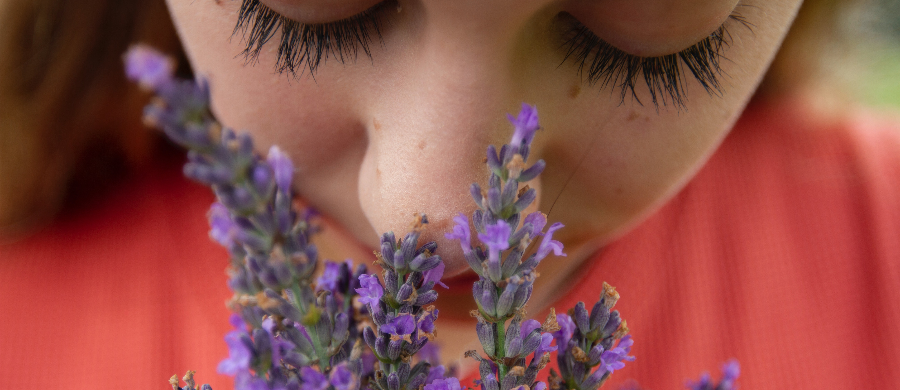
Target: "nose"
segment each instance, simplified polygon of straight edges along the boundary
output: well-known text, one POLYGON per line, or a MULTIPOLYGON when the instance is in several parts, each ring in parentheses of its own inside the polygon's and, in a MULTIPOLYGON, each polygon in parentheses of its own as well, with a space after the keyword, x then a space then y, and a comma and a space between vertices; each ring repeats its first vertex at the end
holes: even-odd
POLYGON ((486 184, 488 170, 483 162, 488 144, 501 145, 507 142, 513 131, 504 113, 517 112, 522 98, 516 85, 512 49, 516 44, 516 23, 522 24, 522 20, 504 18, 502 23, 492 22, 491 12, 500 7, 485 7, 479 15, 466 14, 453 12, 449 5, 429 7, 427 2, 420 10, 407 10, 426 13, 419 31, 414 36, 417 41, 405 46, 413 49, 399 51, 399 57, 392 60, 397 67, 388 77, 381 90, 369 104, 367 131, 369 140, 359 176, 359 200, 365 214, 374 229, 379 232, 394 231, 399 236, 408 231, 415 214, 426 213, 430 222, 422 238, 438 242, 438 252, 445 260, 447 274, 457 274, 467 268, 458 243, 443 239, 444 233, 451 230, 452 218, 461 212, 469 216, 475 207, 468 189, 472 183, 486 184))

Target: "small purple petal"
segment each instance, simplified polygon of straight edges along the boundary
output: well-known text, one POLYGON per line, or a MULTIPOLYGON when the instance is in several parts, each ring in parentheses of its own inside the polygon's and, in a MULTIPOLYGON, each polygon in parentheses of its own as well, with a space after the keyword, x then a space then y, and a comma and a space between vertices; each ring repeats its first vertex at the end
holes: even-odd
POLYGON ((492 251, 501 251, 509 248, 509 239, 511 231, 509 224, 502 220, 498 220, 496 224, 485 226, 485 234, 478 233, 478 238, 492 251))
POLYGON ((223 246, 230 248, 235 242, 235 238, 239 231, 239 227, 234 223, 228 210, 225 206, 218 202, 213 202, 208 213, 208 217, 211 229, 209 233, 210 237, 223 246))
POLYGON ((385 333, 388 333, 399 336, 411 334, 416 330, 416 323, 414 317, 409 314, 402 314, 392 319, 385 324, 381 326, 379 330, 385 333))
POLYGON ((330 375, 330 382, 333 387, 334 385, 335 390, 355 390, 358 386, 356 379, 351 371, 347 368, 345 362, 334 367, 330 375))
POLYGON ((443 379, 438 379, 429 384, 424 386, 424 390, 461 390, 461 386, 458 379, 454 377, 443 379))
POLYGON ((440 281, 443 275, 445 268, 443 261, 441 261, 438 266, 429 270, 424 272, 424 282, 422 283, 432 282, 443 287, 447 290, 448 286, 440 281))
POLYGON ((302 367, 300 371, 300 376, 303 381, 300 388, 302 390, 323 390, 327 388, 329 384, 329 382, 326 376, 318 371, 310 367, 302 367))
POLYGON ((235 379, 235 383, 234 387, 238 390, 271 390, 266 382, 265 378, 261 378, 256 376, 252 374, 248 371, 243 371, 237 374, 235 379))
POLYGON ((521 331, 520 333, 522 338, 524 338, 534 330, 541 328, 541 323, 533 319, 529 319, 524 321, 521 325, 521 331))
POLYGON ((557 314, 557 322, 560 326, 560 330, 552 333, 556 341, 557 348, 562 348, 561 351, 567 347, 569 341, 573 335, 576 328, 574 321, 566 314, 557 314))
POLYGON ((464 253, 467 253, 471 251, 471 231, 470 231, 468 218, 464 214, 460 213, 452 219, 455 223, 453 231, 449 233, 445 233, 445 238, 459 240, 464 253))
POLYGON ((126 76, 130 79, 137 82, 143 87, 152 90, 157 90, 167 84, 172 82, 174 67, 174 61, 170 58, 155 50, 145 45, 134 45, 125 53, 125 60, 126 76))
POLYGON ((281 192, 290 192, 294 169, 293 165, 289 157, 284 153, 277 146, 273 145, 270 149, 268 155, 267 160, 274 170, 276 184, 281 192))
POLYGON ((686 387, 691 390, 706 390, 712 388, 711 382, 711 378, 709 373, 702 373, 700 380, 696 382, 690 381, 686 382, 686 387))
POLYGON ((536 356, 544 355, 542 354, 555 351, 559 348, 555 345, 551 345, 554 339, 553 335, 549 333, 543 333, 541 336, 541 343, 536 352, 536 356))
POLYGON ((563 227, 561 223, 557 222, 549 227, 546 233, 545 233, 537 252, 537 258, 545 258, 550 253, 551 249, 556 256, 567 256, 563 251, 563 246, 561 242, 552 239, 553 232, 563 227))
POLYGON ((508 117, 511 123, 516 127, 510 144, 515 148, 519 148, 523 143, 529 146, 535 133, 539 127, 538 117, 536 108, 523 102, 521 111, 515 118, 508 114, 508 117))
POLYGON ((547 221, 546 217, 547 216, 540 212, 534 212, 527 215, 524 220, 522 225, 529 223, 532 225, 532 230, 529 234, 530 237, 535 237, 539 235, 545 226, 547 221))
POLYGON ((420 318, 417 326, 419 331, 425 333, 433 333, 435 329, 434 322, 438 319, 439 310, 435 309, 430 312, 425 312, 420 318))
POLYGON ((271 317, 267 317, 264 321, 263 319, 262 325, 263 329, 270 333, 270 335, 274 331, 276 324, 273 318, 271 317))
POLYGON ((604 367, 607 371, 611 373, 616 370, 623 368, 625 365, 623 361, 634 361, 636 357, 627 355, 630 351, 633 341, 629 334, 621 339, 616 347, 602 353, 601 358, 601 367, 604 367))
MULTIPOLYGON (((436 380, 443 380, 445 375, 446 369, 443 365, 437 365, 430 368, 425 381, 426 386, 433 383, 436 380)), ((429 346, 436 345, 433 343, 428 343, 421 349, 419 353, 421 356, 422 351, 429 346)))
POLYGON ((248 345, 242 340, 246 333, 246 325, 238 314, 231 314, 230 322, 237 329, 225 335, 225 341, 229 349, 229 357, 221 361, 217 368, 218 373, 230 375, 235 375, 249 368, 252 357, 252 351, 248 345))
POLYGON ((379 307, 379 302, 384 293, 384 291, 376 275, 362 274, 359 278, 361 288, 354 289, 359 295, 359 303, 368 304, 374 307, 379 307))
POLYGON ((740 367, 738 362, 735 358, 725 363, 722 368, 723 374, 723 380, 727 380, 734 381, 739 377, 740 373, 740 367))
POLYGON ((341 264, 328 261, 325 265, 325 268, 321 276, 318 277, 316 281, 317 285, 317 290, 326 290, 334 292, 337 287, 341 274, 341 264))

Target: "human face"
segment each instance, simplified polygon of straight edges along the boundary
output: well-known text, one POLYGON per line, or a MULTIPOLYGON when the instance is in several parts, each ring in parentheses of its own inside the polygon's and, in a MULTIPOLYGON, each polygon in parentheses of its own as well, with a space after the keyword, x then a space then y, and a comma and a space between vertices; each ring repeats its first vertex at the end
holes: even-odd
MULTIPOLYGON (((305 200, 344 229, 359 244, 376 248, 380 231, 406 232, 413 213, 426 212, 431 222, 427 237, 437 240, 449 274, 457 274, 467 268, 457 244, 443 239, 454 215, 475 209, 467 188, 474 182, 484 183, 487 171, 482 162, 486 145, 506 143, 512 131, 503 114, 517 111, 521 101, 537 105, 543 129, 536 137, 531 156, 546 159, 549 168, 529 186, 538 190, 539 208, 567 226, 557 236, 576 260, 618 235, 656 209, 688 181, 725 136, 748 100, 792 21, 801 0, 411 0, 388 1, 376 10, 381 36, 369 45, 371 59, 361 51, 356 60, 331 57, 312 76, 284 74, 275 70, 279 33, 260 52, 256 63, 247 65, 240 55, 245 48, 240 34, 233 36, 241 0, 167 0, 195 72, 210 80, 214 112, 225 125, 252 133, 261 151, 277 143, 296 163, 295 187, 305 200), (654 56, 676 53, 706 38, 724 24, 732 40, 721 63, 721 95, 709 94, 681 63, 686 99, 682 107, 652 105, 648 87, 640 81, 634 91, 638 103, 627 89, 623 103, 620 87, 587 83, 573 58, 566 59, 564 30, 577 22, 608 43, 633 55, 654 56), (728 19, 736 11, 753 27, 728 19)), ((347 18, 378 4, 378 0, 261 0, 269 7, 301 23, 321 23, 347 18)))

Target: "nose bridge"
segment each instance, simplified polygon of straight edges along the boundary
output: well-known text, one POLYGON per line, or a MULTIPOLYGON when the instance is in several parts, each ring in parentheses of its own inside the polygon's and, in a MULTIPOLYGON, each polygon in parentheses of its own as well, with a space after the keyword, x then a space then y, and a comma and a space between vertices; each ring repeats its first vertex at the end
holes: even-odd
MULTIPOLYGON (((374 105, 376 109, 373 114, 382 126, 373 136, 372 141, 394 139, 422 138, 427 142, 439 142, 447 149, 462 147, 461 143, 472 142, 484 143, 492 139, 492 131, 510 105, 509 98, 511 90, 510 62, 511 32, 515 27, 508 22, 491 23, 493 7, 472 7, 487 14, 472 15, 472 8, 467 14, 457 13, 450 0, 425 11, 425 21, 418 36, 402 54, 402 70, 395 73, 384 89, 385 93, 374 105)), ((465 153, 464 149, 453 152, 465 153)))
POLYGON ((419 36, 403 54, 401 70, 385 84, 384 93, 374 104, 369 127, 369 144, 360 174, 360 202, 377 231, 406 230, 410 213, 426 212, 437 229, 459 212, 473 208, 468 189, 472 182, 482 181, 486 170, 482 162, 487 144, 502 144, 501 139, 510 132, 504 113, 518 106, 518 102, 510 102, 509 48, 512 44, 506 35, 512 27, 500 23, 490 24, 476 18, 442 16, 427 17, 419 36))

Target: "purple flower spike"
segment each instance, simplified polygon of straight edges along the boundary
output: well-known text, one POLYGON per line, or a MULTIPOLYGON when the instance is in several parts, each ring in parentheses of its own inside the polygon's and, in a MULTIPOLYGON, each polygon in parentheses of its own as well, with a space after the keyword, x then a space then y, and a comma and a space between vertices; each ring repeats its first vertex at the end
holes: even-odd
POLYGON ((459 240, 464 253, 468 254, 471 250, 471 231, 470 231, 468 218, 464 214, 460 213, 452 219, 455 223, 452 233, 445 233, 445 238, 459 240))
POLYGON ((412 334, 416 329, 416 323, 414 317, 409 314, 403 314, 392 319, 380 327, 380 331, 394 335, 400 336, 412 334))
POLYGON ((356 288, 355 290, 359 295, 359 303, 367 304, 374 308, 380 307, 379 304, 380 300, 384 293, 384 291, 376 275, 362 274, 359 278, 361 288, 356 288))
POLYGON ((211 207, 208 213, 208 217, 211 228, 209 236, 226 248, 230 248, 234 244, 235 238, 240 228, 234 223, 228 210, 225 206, 218 202, 214 202, 211 207))
POLYGON ((252 352, 250 348, 243 340, 246 334, 246 325, 238 314, 231 314, 230 322, 236 328, 225 336, 225 341, 229 349, 229 357, 220 362, 217 368, 218 373, 230 375, 235 375, 248 370, 252 359, 252 352))
POLYGON ((509 224, 502 220, 500 220, 494 225, 489 225, 485 226, 485 234, 479 234, 478 237, 488 247, 491 252, 505 250, 509 248, 509 239, 511 231, 509 224))
POLYGON ((333 387, 334 385, 335 390, 355 390, 358 386, 356 379, 351 371, 346 367, 346 363, 342 363, 336 366, 335 366, 330 375, 330 382, 333 387))
POLYGON ((516 127, 510 144, 515 148, 520 148, 524 142, 525 145, 530 145, 531 142, 535 133, 539 127, 538 117, 536 108, 525 103, 522 103, 522 109, 516 118, 509 114, 507 115, 511 123, 516 127))
POLYGON ((550 226, 544 236, 537 252, 537 258, 544 258, 550 253, 551 249, 556 256, 567 256, 563 251, 563 246, 561 242, 552 239, 553 232, 563 227, 561 223, 557 222, 550 226))
POLYGON ((281 192, 290 192, 291 188, 291 183, 293 175, 294 169, 293 165, 289 157, 284 153, 277 146, 273 145, 270 149, 268 155, 267 160, 274 170, 276 184, 281 192))
POLYGON ((172 59, 149 47, 144 45, 137 45, 131 47, 125 55, 126 76, 130 79, 139 83, 141 87, 151 90, 157 90, 173 81, 174 62, 172 59))
POLYGON ((446 379, 436 379, 431 383, 424 386, 424 390, 461 390, 461 386, 458 379, 454 377, 451 377, 446 379))
POLYGON ((424 282, 422 283, 432 282, 443 287, 446 289, 449 287, 441 281, 445 268, 444 262, 440 262, 437 267, 424 272, 424 282))
POLYGON ((318 371, 310 367, 302 367, 300 371, 303 382, 300 388, 302 390, 324 390, 329 386, 329 382, 326 376, 318 371))

